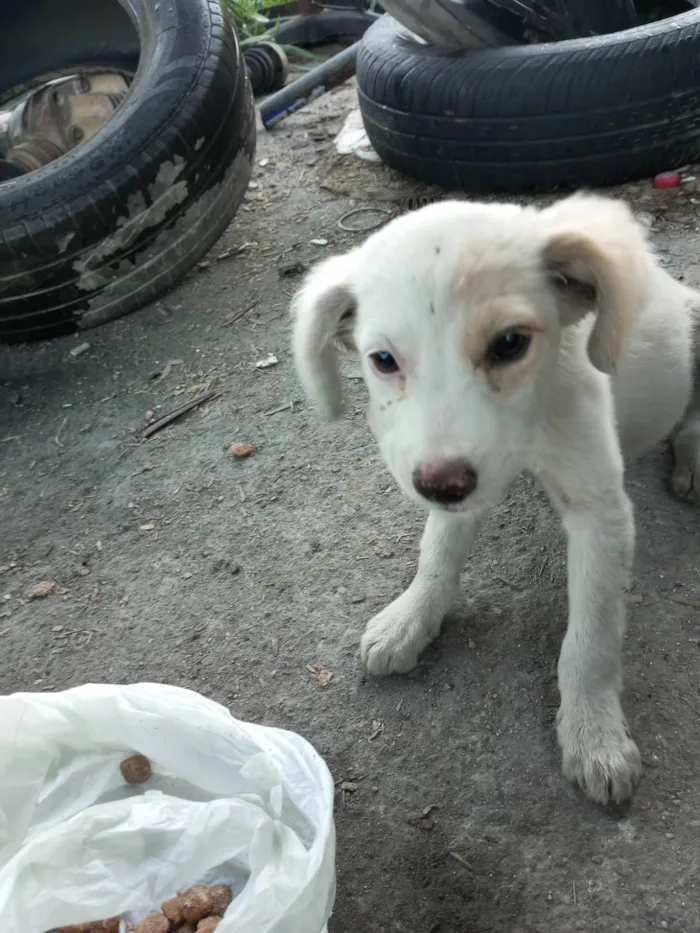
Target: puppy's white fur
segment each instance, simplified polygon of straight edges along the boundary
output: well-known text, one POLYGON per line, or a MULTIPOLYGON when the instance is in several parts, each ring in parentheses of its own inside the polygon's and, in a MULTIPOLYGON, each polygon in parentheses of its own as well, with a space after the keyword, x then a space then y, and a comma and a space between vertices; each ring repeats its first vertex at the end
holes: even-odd
POLYGON ((643 232, 624 203, 581 193, 543 210, 500 204, 443 202, 394 220, 351 253, 328 260, 313 269, 293 304, 295 361, 306 392, 328 418, 341 411, 341 391, 334 342, 352 345, 359 355, 370 397, 369 421, 388 466, 406 495, 430 509, 415 578, 404 594, 369 622, 360 647, 367 671, 377 674, 409 671, 438 630, 457 592, 460 573, 487 511, 518 473, 526 469, 538 476, 561 515, 568 534, 569 622, 559 661, 560 708, 557 721, 565 774, 599 803, 630 796, 641 773, 640 755, 628 732, 620 702, 624 597, 634 553, 633 511, 623 486, 623 456, 635 456, 677 430, 674 489, 690 497, 700 462, 700 417, 692 414, 683 422, 692 392, 694 310, 699 296, 670 277, 656 261, 643 232), (412 483, 415 468, 454 457, 470 462, 479 477, 476 488, 461 504, 440 508, 425 502, 412 483), (527 355, 512 365, 490 368, 485 351, 494 332, 525 327, 532 338, 527 355), (371 353, 390 352, 402 366, 398 377, 382 378, 371 365, 371 353))

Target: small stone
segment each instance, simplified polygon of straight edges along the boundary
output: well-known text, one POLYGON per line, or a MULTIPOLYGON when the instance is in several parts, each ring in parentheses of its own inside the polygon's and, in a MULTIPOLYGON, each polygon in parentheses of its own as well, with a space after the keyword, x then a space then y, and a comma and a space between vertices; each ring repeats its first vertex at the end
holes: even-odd
POLYGON ((674 839, 674 834, 669 832, 668 831, 665 835, 665 838, 670 840, 674 839))
POLYGON ((27 599, 37 599, 49 597, 54 592, 56 585, 55 581, 44 580, 31 587, 27 592, 27 599))

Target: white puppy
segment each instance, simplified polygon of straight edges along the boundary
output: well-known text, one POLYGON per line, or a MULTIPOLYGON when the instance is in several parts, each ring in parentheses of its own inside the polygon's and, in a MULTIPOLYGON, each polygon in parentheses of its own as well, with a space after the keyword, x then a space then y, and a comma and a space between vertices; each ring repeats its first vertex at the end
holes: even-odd
MULTIPOLYGON (((692 391, 694 307, 700 296, 671 278, 658 264, 639 225, 623 202, 579 193, 546 209, 459 201, 438 203, 394 220, 351 253, 326 260, 311 271, 294 302, 294 354, 304 390, 328 418, 341 411, 341 388, 334 345, 342 344, 358 352, 370 397, 369 420, 389 469, 406 495, 429 509, 417 573, 408 590, 370 622, 360 644, 367 671, 378 675, 412 670, 421 651, 434 639, 456 594, 460 573, 484 518, 516 475, 526 469, 539 478, 562 518, 568 535, 569 619, 558 666, 561 703, 557 719, 564 773, 597 802, 620 801, 631 795, 641 772, 640 754, 629 733, 621 706, 621 653, 625 620, 625 597, 634 549, 634 514, 623 484, 623 456, 634 456, 668 436, 683 422, 692 391)), ((674 485, 679 494, 693 497, 693 477, 700 469, 700 420, 691 414, 676 435, 674 485)))

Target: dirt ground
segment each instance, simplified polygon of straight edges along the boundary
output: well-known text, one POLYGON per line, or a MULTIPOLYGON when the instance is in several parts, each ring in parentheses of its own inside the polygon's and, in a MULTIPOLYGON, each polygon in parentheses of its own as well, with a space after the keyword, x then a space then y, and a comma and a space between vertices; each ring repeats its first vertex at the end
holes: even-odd
MULTIPOLYGON (((308 263, 357 242, 363 234, 341 232, 336 221, 354 206, 380 205, 395 213, 424 190, 376 164, 334 153, 333 138, 354 101, 350 86, 317 102, 260 139, 254 183, 234 223, 202 266, 162 301, 111 325, 67 339, 0 352, 0 691, 59 690, 87 682, 167 682, 195 689, 227 706, 235 716, 297 730, 323 754, 336 780, 350 782, 337 796, 338 891, 330 933, 635 933, 647 929, 700 930, 700 676, 700 515, 671 498, 667 489, 668 452, 661 448, 628 471, 638 525, 638 547, 626 645, 626 711, 645 762, 645 778, 630 808, 620 813, 596 808, 562 779, 553 724, 557 703, 556 660, 567 617, 563 536, 550 506, 533 481, 523 477, 496 511, 464 573, 462 592, 441 636, 410 677, 364 679, 356 651, 365 622, 410 582, 423 520, 395 489, 363 421, 364 389, 351 366, 346 370, 347 414, 336 426, 320 426, 300 393, 289 352, 288 301, 300 279, 288 266, 308 263), (140 430, 207 387, 219 395, 144 441, 140 430), (239 461, 228 454, 234 440, 255 445, 254 455, 239 461), (50 596, 30 599, 31 588, 43 580, 56 582, 50 596), (272 352, 278 364, 262 371, 254 365, 272 352), (333 673, 326 687, 317 668, 333 673)), ((700 208, 689 181, 682 192, 655 192, 648 182, 627 189, 670 267, 700 285, 700 208)))

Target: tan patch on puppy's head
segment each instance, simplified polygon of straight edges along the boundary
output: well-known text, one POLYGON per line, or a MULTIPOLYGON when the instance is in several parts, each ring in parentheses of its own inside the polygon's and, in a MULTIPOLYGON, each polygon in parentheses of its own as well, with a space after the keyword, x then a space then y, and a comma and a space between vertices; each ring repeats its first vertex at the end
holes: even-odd
POLYGON ((466 313, 462 336, 462 351, 466 362, 484 374, 489 384, 494 390, 510 394, 521 388, 535 373, 545 348, 545 326, 539 316, 530 308, 516 299, 501 298, 488 302, 471 305, 466 313), (528 344, 522 354, 513 360, 500 360, 493 355, 498 341, 507 335, 527 340, 528 344))
POLYGON ((545 349, 547 328, 543 319, 529 302, 519 295, 516 285, 522 271, 472 262, 468 271, 462 270, 454 277, 452 292, 453 305, 462 318, 461 335, 461 350, 465 363, 484 374, 492 389, 509 394, 518 390, 534 375, 545 349), (529 339, 529 345, 520 357, 511 361, 497 361, 491 352, 495 341, 506 334, 520 335, 529 339))

